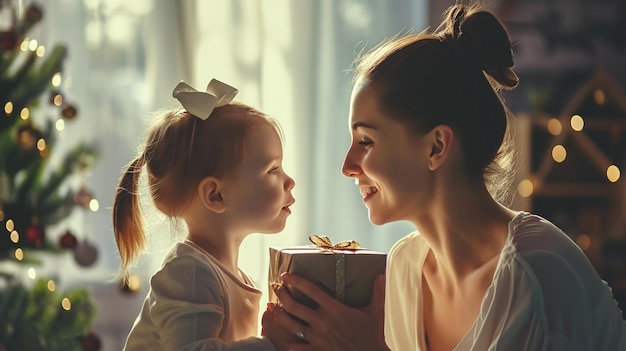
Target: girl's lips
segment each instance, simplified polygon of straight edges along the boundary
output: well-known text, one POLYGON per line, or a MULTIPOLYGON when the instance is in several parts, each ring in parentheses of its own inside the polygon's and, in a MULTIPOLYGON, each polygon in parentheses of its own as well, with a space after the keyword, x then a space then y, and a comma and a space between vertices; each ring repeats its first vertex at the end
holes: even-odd
POLYGON ((282 210, 283 210, 289 213, 290 215, 291 213, 291 211, 290 206, 291 206, 295 203, 295 199, 292 199, 287 205, 282 208, 282 210))

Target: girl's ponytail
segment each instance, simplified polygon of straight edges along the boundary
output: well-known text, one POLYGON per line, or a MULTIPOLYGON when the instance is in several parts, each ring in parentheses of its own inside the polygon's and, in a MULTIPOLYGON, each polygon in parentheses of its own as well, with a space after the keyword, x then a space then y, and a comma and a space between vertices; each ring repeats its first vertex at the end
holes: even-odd
POLYGON ((131 265, 146 247, 146 240, 144 234, 139 200, 138 197, 138 186, 141 170, 145 164, 144 152, 141 155, 129 163, 121 177, 116 191, 113 203, 113 228, 117 245, 119 251, 121 262, 120 275, 125 283, 129 275, 129 270, 131 265))

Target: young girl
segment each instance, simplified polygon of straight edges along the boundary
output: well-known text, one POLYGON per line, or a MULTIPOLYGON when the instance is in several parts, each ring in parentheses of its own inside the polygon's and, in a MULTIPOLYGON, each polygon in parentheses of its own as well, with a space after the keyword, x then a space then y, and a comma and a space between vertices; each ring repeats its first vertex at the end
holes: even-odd
MULTIPOLYGON (((496 174, 512 175, 511 167, 506 161, 510 153, 506 110, 497 90, 514 88, 519 82, 514 72, 510 41, 506 29, 494 15, 478 7, 457 4, 449 8, 439 30, 394 38, 378 46, 357 61, 350 113, 351 142, 342 169, 344 175, 355 179, 372 223, 377 225, 402 220, 410 221, 417 230, 398 241, 389 252, 384 294, 384 337, 376 319, 382 315, 382 299, 374 299, 367 309, 354 309, 341 305, 313 284, 293 275, 283 275, 284 282, 313 298, 321 308, 314 310, 299 304, 280 286, 275 289, 282 307, 272 307, 273 315, 263 330, 279 325, 310 343, 290 345, 292 350, 325 349, 329 350, 460 351, 506 350, 626 350, 626 326, 619 308, 611 293, 583 252, 568 236, 547 220, 528 212, 511 210, 500 203, 495 195, 499 184, 506 191, 508 182, 499 183, 496 174)), ((380 284, 375 292, 381 297, 380 284)))
POLYGON ((137 157, 129 163, 119 182, 113 206, 113 227, 121 258, 121 273, 126 280, 131 265, 146 246, 138 196, 138 179, 145 166, 152 200, 158 209, 172 219, 182 219, 188 230, 188 237, 174 245, 164 259, 161 269, 152 276, 143 307, 128 336, 124 351, 149 350, 275 350, 268 337, 256 337, 261 292, 247 275, 238 268, 239 246, 249 233, 276 233, 283 229, 294 199, 291 193, 295 183, 282 168, 283 153, 278 122, 258 110, 232 100, 239 91, 214 79, 205 92, 198 92, 181 81, 172 92, 184 107, 159 113, 137 157))

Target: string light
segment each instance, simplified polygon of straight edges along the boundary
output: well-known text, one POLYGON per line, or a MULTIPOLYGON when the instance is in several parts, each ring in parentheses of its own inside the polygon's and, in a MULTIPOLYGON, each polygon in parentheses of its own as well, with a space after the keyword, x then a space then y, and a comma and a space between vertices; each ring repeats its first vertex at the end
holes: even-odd
POLYGON ((37 278, 37 274, 35 269, 32 267, 30 267, 27 271, 27 276, 31 279, 33 280, 37 278))
POLYGON ((613 165, 611 165, 607 168, 606 175, 607 177, 610 182, 614 183, 618 181, 620 177, 620 170, 617 166, 613 165))
POLYGON ((45 48, 44 46, 40 46, 36 49, 35 53, 37 57, 43 57, 45 54, 45 48))
POLYGON ((15 228, 14 221, 12 219, 8 219, 5 224, 5 227, 8 232, 12 232, 15 228))
POLYGON ((573 130, 577 131, 579 132, 583 130, 584 126, 584 122, 583 118, 579 115, 573 115, 570 120, 570 124, 573 130))
POLYGON ((71 303, 70 299, 66 297, 67 298, 63 298, 61 302, 61 305, 64 310, 69 311, 71 308, 71 303))
POLYGON ((20 118, 23 120, 27 120, 29 117, 30 113, 28 108, 23 108, 20 112, 20 118))
POLYGON ((47 283, 47 286, 48 290, 52 292, 56 290, 56 285, 54 281, 53 280, 49 280, 47 283))
POLYGON ((29 42, 30 40, 29 38, 25 38, 20 45, 20 50, 24 52, 28 50, 29 46, 29 42))
POLYGON ((11 114, 13 111, 13 103, 9 101, 4 106, 4 111, 7 116, 11 114))
POLYGON ((590 236, 586 234, 583 234, 579 235, 576 241, 578 245, 582 250, 586 250, 590 247, 591 241, 590 236))
POLYGON ((550 134, 555 136, 560 134, 562 130, 562 126, 560 121, 556 118, 552 118, 548 121, 547 125, 547 129, 550 134))
POLYGON ((10 239, 12 242, 17 244, 19 241, 19 234, 16 230, 12 230, 10 234, 10 239))
POLYGON ((19 261, 22 261, 24 258, 24 253, 22 249, 21 248, 17 248, 14 253, 15 258, 19 261))
POLYGON ((63 119, 58 119, 55 124, 55 129, 56 127, 57 131, 63 131, 65 128, 65 123, 63 119))
POLYGON ((62 77, 60 72, 58 72, 54 74, 51 80, 51 84, 56 87, 59 87, 61 84, 62 77))
POLYGON ((53 104, 56 106, 61 106, 63 103, 63 96, 60 94, 56 94, 53 98, 53 104))
POLYGON ((97 199, 91 199, 89 202, 89 209, 93 212, 97 212, 99 209, 99 203, 97 199))
POLYGON ((564 146, 559 144, 558 144, 553 147, 552 152, 552 156, 555 162, 559 163, 563 162, 566 158, 567 156, 567 152, 564 146))
POLYGON ((606 101, 606 97, 604 91, 601 89, 596 89, 593 94, 594 101, 599 105, 603 105, 605 102, 606 101))
POLYGON ((43 138, 38 140, 36 146, 39 151, 44 151, 46 148, 46 142, 43 138))
POLYGON ((534 186, 531 180, 527 179, 523 179, 518 185, 518 192, 521 196, 525 198, 529 197, 533 194, 534 190, 534 186))
POLYGON ((28 49, 33 52, 37 50, 38 44, 37 40, 36 39, 32 39, 28 44, 28 49))

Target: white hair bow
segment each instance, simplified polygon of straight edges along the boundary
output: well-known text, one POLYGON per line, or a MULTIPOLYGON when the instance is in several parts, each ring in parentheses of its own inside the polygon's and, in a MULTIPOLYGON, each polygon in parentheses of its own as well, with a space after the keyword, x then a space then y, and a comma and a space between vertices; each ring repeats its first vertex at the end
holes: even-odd
POLYGON ((172 93, 173 97, 177 99, 186 110, 193 115, 203 120, 207 119, 215 108, 226 105, 231 102, 238 93, 238 89, 224 83, 213 78, 209 83, 205 92, 198 91, 183 81, 177 84, 172 93))

